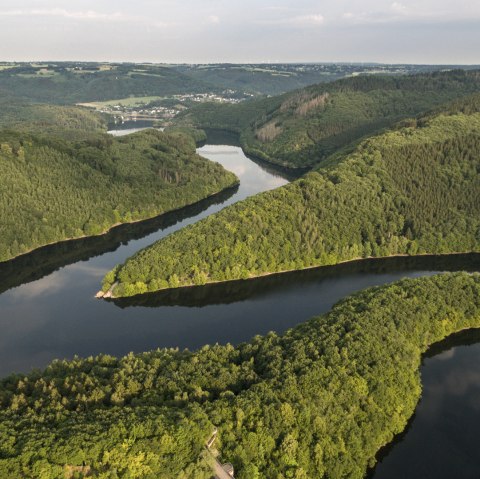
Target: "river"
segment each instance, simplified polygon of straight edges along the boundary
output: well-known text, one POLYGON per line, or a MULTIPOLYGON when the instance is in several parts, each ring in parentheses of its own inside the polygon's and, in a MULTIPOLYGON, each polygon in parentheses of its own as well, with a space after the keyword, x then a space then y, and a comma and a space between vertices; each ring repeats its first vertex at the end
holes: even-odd
MULTIPOLYGON (((262 278, 256 280, 167 292, 113 302, 95 300, 94 296, 105 273, 140 249, 173 232, 251 195, 282 186, 292 179, 291 173, 258 163, 246 157, 232 139, 211 134, 209 143, 198 150, 201 155, 221 164, 240 178, 240 185, 196 205, 139 224, 122 226, 102 237, 80 240, 47 247, 26 256, 0 265, 0 376, 43 367, 55 358, 68 358, 106 353, 118 356, 163 347, 196 348, 208 343, 238 343, 272 330, 281 332, 331 308, 333 304, 350 293, 372 286, 391 282, 401 278, 428 275, 439 271, 480 270, 480 255, 462 255, 446 257, 397 258, 362 261, 338 266, 262 278)), ((475 436, 462 435, 461 431, 472 431, 472 425, 480 426, 480 346, 461 346, 472 340, 467 334, 460 343, 432 358, 425 358, 422 374, 425 387, 424 396, 408 431, 387 451, 383 451, 381 463, 371 475, 376 479, 401 478, 479 478, 480 450, 475 436), (456 469, 455 473, 441 464, 446 461, 456 469), (469 440, 470 448, 463 447, 463 441, 469 440), (436 452, 449 445, 448 452, 436 452), (469 455, 467 463, 463 451, 469 455)))

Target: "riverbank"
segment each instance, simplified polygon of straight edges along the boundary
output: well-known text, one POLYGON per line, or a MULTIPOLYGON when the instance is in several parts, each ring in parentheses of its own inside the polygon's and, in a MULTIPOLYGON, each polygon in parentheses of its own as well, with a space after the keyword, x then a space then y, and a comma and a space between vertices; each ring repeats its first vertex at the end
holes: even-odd
MULTIPOLYGON (((194 288, 201 288, 205 286, 252 281, 263 278, 274 276, 280 276, 289 273, 316 270, 321 270, 322 268, 333 267, 348 264, 362 263, 371 260, 383 260, 399 258, 418 258, 453 257, 480 253, 480 249, 475 251, 455 252, 438 254, 434 253, 428 253, 412 255, 404 254, 399 254, 386 256, 359 258, 359 257, 334 263, 319 265, 315 265, 303 268, 296 268, 273 272, 262 273, 257 275, 251 275, 247 278, 237 278, 221 281, 207 281, 201 285, 193 283, 183 285, 176 287, 161 288, 154 291, 147 291, 144 293, 127 296, 115 296, 113 286, 109 288, 109 294, 108 299, 112 299, 132 298, 146 294, 156 293, 169 291, 182 290, 188 290, 194 288)), ((95 297, 107 299, 100 290, 95 297)), ((118 281, 115 286, 118 286, 118 281)))
POLYGON ((297 179, 305 174, 314 167, 295 167, 276 160, 262 154, 249 146, 248 142, 242 138, 242 134, 237 131, 219 128, 201 128, 201 130, 205 132, 207 138, 205 143, 216 144, 226 144, 240 147, 245 155, 253 161, 257 162, 262 165, 275 171, 283 173, 292 179, 290 180, 297 179), (224 143, 220 143, 219 139, 228 140, 224 143))
MULTIPOLYGON (((209 199, 198 202, 177 212, 168 213, 156 218, 129 225, 124 223, 103 236, 89 237, 48 246, 0 265, 0 309, 3 320, 0 342, 0 375, 15 371, 24 372, 43 367, 55 358, 70 358, 74 355, 85 356, 102 353, 120 356, 132 351, 150 350, 160 346, 197 348, 203 344, 247 339, 260 331, 257 323, 240 331, 247 336, 236 336, 219 324, 213 329, 205 327, 205 322, 221 318, 207 307, 193 316, 190 311, 123 311, 110 303, 93 299, 101 278, 111 269, 139 251, 174 232, 213 214, 232 204, 263 191, 286 184, 288 180, 270 173, 246 157, 238 147, 208 145, 196 151, 199 155, 222 166, 240 178, 240 184, 209 199), (159 323, 157 313, 168 319, 159 323), (188 323, 189 335, 182 329, 188 323), (138 329, 137 320, 142 320, 142 327, 138 329), (68 310, 68 320, 64 318, 68 310)), ((236 307, 230 313, 231 321, 236 321, 236 307)), ((278 325, 273 329, 283 329, 278 325)))
POLYGON ((3 150, 0 159, 3 170, 3 192, 0 199, 0 261, 4 262, 31 252, 38 248, 64 241, 102 235, 118 225, 139 222, 194 203, 238 183, 238 178, 218 164, 200 157, 196 152, 195 143, 189 137, 177 134, 165 134, 151 129, 121 138, 103 134, 98 137, 82 132, 76 142, 69 138, 53 137, 46 146, 42 144, 42 138, 33 134, 29 138, 19 131, 3 150), (26 141, 30 141, 16 156, 15 141, 26 141))
POLYGON ((166 210, 154 215, 145 217, 140 219, 126 222, 117 222, 105 230, 100 233, 92 235, 83 235, 75 237, 62 239, 54 242, 46 243, 3 261, 0 261, 0 267, 6 264, 39 251, 50 246, 65 244, 91 238, 98 238, 106 235, 112 232, 116 229, 123 226, 140 224, 140 223, 160 218, 165 215, 181 212, 183 209, 191 207, 203 201, 214 198, 230 190, 234 190, 240 183, 237 178, 237 181, 226 187, 207 196, 190 203, 185 204, 170 210, 166 210))
POLYGON ((386 132, 363 143, 332 168, 320 169, 310 173, 284 187, 247 199, 192 227, 178 232, 126 261, 119 269, 120 283, 113 296, 129 296, 162 289, 240 279, 373 257, 387 257, 397 255, 436 254, 478 251, 480 247, 477 231, 480 226, 478 211, 478 175, 476 171, 476 140, 480 125, 480 113, 469 115, 432 116, 423 128, 404 127, 386 132), (451 177, 459 179, 452 184, 451 177), (205 238, 200 244, 196 238, 205 238))
MULTIPOLYGON (((282 334, 271 333, 234 346, 230 344, 204 347, 195 352, 179 349, 156 349, 119 358, 103 355, 70 361, 56 361, 41 373, 13 376, 4 384, 8 390, 0 422, 9 426, 2 429, 6 435, 12 431, 31 442, 42 436, 48 456, 42 456, 42 465, 56 467, 60 447, 67 464, 75 464, 81 447, 82 459, 96 471, 115 467, 118 456, 102 453, 129 441, 124 449, 125 458, 135 450, 147 451, 159 472, 169 471, 169 477, 175 477, 188 467, 196 478, 203 465, 196 462, 213 427, 211 417, 218 426, 222 455, 242 475, 253 465, 259 474, 266 477, 268 471, 283 475, 292 470, 299 477, 349 477, 361 479, 375 462, 378 451, 406 427, 417 406, 422 390, 419 369, 423 357, 432 345, 456 332, 480 327, 480 274, 453 273, 400 281, 386 286, 371 288, 344 298, 327 313, 309 320, 282 334), (176 442, 174 448, 165 450, 157 445, 166 434, 176 442), (112 436, 109 424, 126 426, 112 436), (45 382, 63 387, 52 392, 44 388, 45 382), (34 408, 41 397, 45 397, 41 410, 34 408), (51 414, 58 418, 46 423, 43 419, 51 414), (135 423, 137 433, 133 439, 129 432, 135 423), (92 436, 92 429, 96 435, 93 443, 86 438, 92 436), (79 387, 89 392, 83 395, 78 394, 79 387), (21 392, 23 400, 20 404, 16 398, 21 392), (104 421, 97 425, 100 412, 104 421), (27 422, 15 418, 27 416, 27 422), (66 440, 58 445, 58 436, 66 440), (251 448, 252 440, 260 446, 251 448)), ((23 442, 22 449, 10 453, 0 464, 14 471, 20 467, 35 467, 37 459, 28 454, 32 446, 23 442)))

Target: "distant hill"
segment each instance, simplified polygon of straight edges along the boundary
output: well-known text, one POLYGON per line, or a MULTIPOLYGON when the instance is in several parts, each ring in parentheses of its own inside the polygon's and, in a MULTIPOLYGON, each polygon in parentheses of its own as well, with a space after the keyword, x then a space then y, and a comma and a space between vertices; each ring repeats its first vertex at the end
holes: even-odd
POLYGON ((37 102, 68 104, 125 98, 130 96, 169 95, 191 92, 204 92, 211 91, 212 87, 199 80, 190 77, 167 67, 155 65, 129 64, 63 63, 48 63, 43 65, 29 64, 18 64, 12 67, 0 70, 0 89, 7 94, 18 96, 37 102))
POLYGON ((191 124, 201 128, 221 128, 238 132, 241 137, 241 142, 246 152, 270 162, 290 167, 310 168, 320 163, 333 153, 363 138, 391 126, 402 118, 415 115, 467 94, 480 91, 480 71, 451 71, 392 77, 382 76, 360 76, 336 81, 332 83, 316 85, 277 97, 243 103, 239 105, 200 105, 178 116, 177 124, 191 124))
POLYGON ((13 95, 37 102, 64 104, 96 102, 135 97, 166 97, 191 93, 217 93, 228 90, 233 90, 241 96, 246 93, 256 97, 277 95, 314 84, 330 82, 338 79, 359 75, 375 76, 380 75, 395 76, 439 70, 452 67, 416 65, 344 64, 238 64, 184 65, 78 62, 46 62, 42 63, 0 63, 0 91, 4 95, 13 95))
POLYGON ((208 83, 223 89, 228 88, 247 92, 257 95, 277 95, 314 84, 331 82, 337 79, 360 75, 401 75, 451 69, 451 66, 413 65, 392 65, 372 63, 292 63, 234 64, 224 63, 222 64, 197 64, 173 65, 172 68, 191 77, 208 83))
POLYGON ((359 258, 407 254, 442 253, 480 251, 480 93, 418 118, 404 121, 394 129, 360 143, 351 153, 331 158, 324 167, 320 167, 287 186, 252 197, 177 232, 136 254, 117 270, 110 280, 120 282, 113 292, 117 296, 126 296, 171 287, 246 278, 278 272, 332 264, 359 258))

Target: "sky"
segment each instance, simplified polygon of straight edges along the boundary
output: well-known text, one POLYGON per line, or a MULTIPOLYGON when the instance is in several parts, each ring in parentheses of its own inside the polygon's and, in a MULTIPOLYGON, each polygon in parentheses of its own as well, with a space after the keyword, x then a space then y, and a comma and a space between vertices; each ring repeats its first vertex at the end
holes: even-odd
POLYGON ((170 63, 261 62, 367 62, 445 64, 480 64, 480 0, 276 0, 0 0, 0 61, 62 60, 158 62, 170 63))

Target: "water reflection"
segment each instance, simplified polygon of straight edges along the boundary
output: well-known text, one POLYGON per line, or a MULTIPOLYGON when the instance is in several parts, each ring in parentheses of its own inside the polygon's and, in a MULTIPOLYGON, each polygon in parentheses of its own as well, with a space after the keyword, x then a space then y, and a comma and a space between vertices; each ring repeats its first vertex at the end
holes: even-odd
MULTIPOLYGON (((69 264, 86 261, 93 257, 116 251, 120 246, 129 242, 140 239, 157 231, 166 229, 189 218, 196 217, 213 205, 220 205, 224 203, 238 192, 238 185, 194 204, 149 220, 142 221, 138 223, 121 225, 113 229, 105 235, 63 242, 41 248, 15 259, 0 264, 0 294, 11 288, 34 281, 38 280, 69 264)), ((100 269, 101 273, 100 278, 104 273, 104 269, 100 269)))
POLYGON ((431 272, 440 271, 480 271, 480 254, 471 253, 440 256, 431 255, 427 256, 367 259, 338 265, 271 275, 249 280, 243 280, 167 290, 128 298, 120 298, 111 301, 121 308, 136 306, 150 307, 169 306, 177 306, 200 307, 218 304, 229 304, 264 297, 274 292, 279 294, 290 291, 295 284, 295 290, 301 290, 319 284, 332 278, 367 275, 382 275, 407 273, 417 271, 431 272))
MULTIPOLYGON (((111 303, 93 299, 101 278, 108 270, 140 249, 184 226, 192 223, 250 195, 285 184, 292 174, 247 158, 238 147, 222 147, 221 143, 234 141, 219 138, 219 148, 207 144, 200 153, 242 174, 240 187, 176 212, 138 224, 120 226, 104 236, 69 242, 47 247, 0 266, 0 316, 0 375, 42 367, 55 358, 70 358, 77 354, 84 357, 104 353, 120 356, 132 351, 138 352, 163 347, 197 348, 208 343, 237 343, 272 330, 281 332, 331 308, 333 304, 347 295, 370 286, 388 283, 407 276, 412 277, 431 274, 438 271, 480 271, 480 255, 454 255, 443 257, 396 258, 364 261, 325 268, 197 288, 180 289, 111 303)), ((415 417, 393 446, 383 451, 382 460, 373 473, 374 479, 426 478, 445 479, 449 478, 478 479, 480 468, 478 432, 480 425, 480 379, 478 369, 480 354, 480 331, 462 333, 432 347, 424 359, 422 370, 424 394, 415 417)), ((214 135, 209 133, 209 141, 216 141, 214 135)))
MULTIPOLYGON (((0 263, 0 294, 10 289, 42 278, 65 266, 116 251, 122 246, 129 246, 127 252, 118 252, 115 262, 111 263, 112 267, 125 259, 136 251, 171 232, 217 211, 223 207, 257 193, 284 185, 292 178, 292 174, 280 167, 269 167, 246 157, 238 146, 226 146, 231 142, 237 144, 237 135, 217 130, 208 130, 215 145, 204 145, 197 152, 213 161, 217 161, 230 171, 234 171, 241 180, 241 184, 194 204, 152 219, 133 224, 121 225, 113 229, 105 235, 58 243, 41 248, 11 261, 0 263)), ((151 127, 152 121, 127 122, 116 127, 123 135, 151 127)), ((46 285, 41 285, 36 290, 52 290, 46 285)), ((117 130, 109 130, 112 134, 117 130)))
MULTIPOLYGON (((246 154, 246 157, 253 162, 272 175, 277 176, 281 176, 289 181, 293 181, 306 173, 310 169, 304 168, 292 169, 273 164, 248 154, 246 154)), ((204 129, 207 136, 209 145, 216 146, 226 145, 240 147, 241 145, 238 133, 231 132, 217 129, 204 129)))
POLYGON ((249 196, 288 183, 281 173, 270 174, 266 169, 246 158, 240 148, 224 146, 214 147, 207 145, 199 150, 200 154, 220 163, 227 168, 241 167, 240 186, 188 208, 144 222, 115 228, 108 235, 69 242, 47 247, 13 261, 0 265, 0 326, 0 376, 15 371, 27 371, 34 367, 42 367, 55 358, 70 358, 75 354, 86 356, 103 352, 118 355, 165 346, 197 347, 210 342, 236 340, 235 333, 231 340, 227 330, 205 328, 205 323, 221 321, 219 316, 198 318, 185 311, 167 309, 136 311, 123 311, 111 304, 93 299, 102 277, 106 272, 139 250, 183 227, 220 210, 226 206, 249 196), (204 332, 199 334, 197 329, 204 327, 204 332))
MULTIPOLYGON (((154 128, 154 121, 150 120, 139 120, 135 121, 129 121, 119 124, 112 124, 108 132, 110 134, 113 136, 124 136, 128 134, 134 133, 149 128, 154 128)), ((157 127, 156 130, 163 131, 163 128, 157 127)))
POLYGON ((479 368, 480 348, 480 330, 470 330, 456 334, 431 347, 424 357, 421 370, 423 389, 422 398, 408 427, 393 443, 381 452, 379 463, 368 477, 374 479, 401 479, 405 478, 446 479, 477 479, 480 475, 480 443, 477 438, 480 427, 480 372, 479 368))

